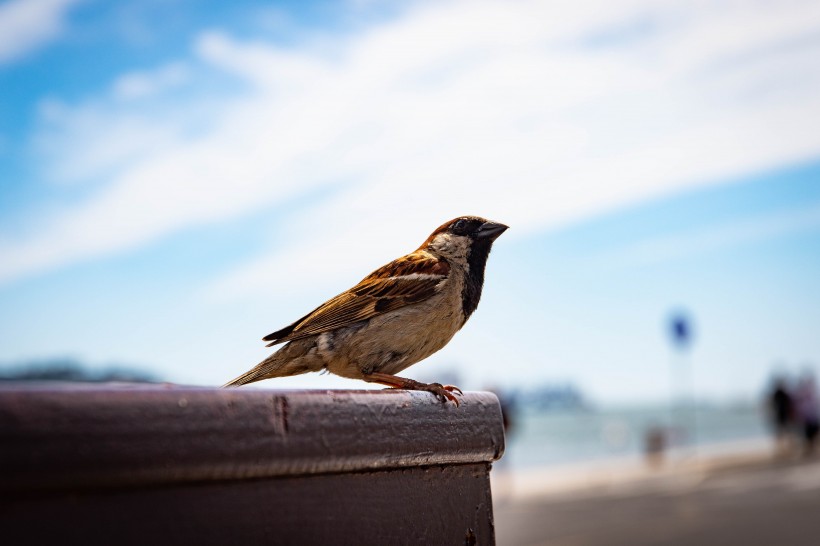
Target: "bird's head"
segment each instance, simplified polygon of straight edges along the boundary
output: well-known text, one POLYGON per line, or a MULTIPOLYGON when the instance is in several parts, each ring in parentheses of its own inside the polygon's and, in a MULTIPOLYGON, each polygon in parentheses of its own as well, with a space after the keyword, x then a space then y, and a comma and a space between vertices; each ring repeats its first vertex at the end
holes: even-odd
POLYGON ((503 224, 490 221, 480 217, 472 216, 462 216, 445 223, 435 230, 420 248, 430 251, 452 261, 466 263, 471 257, 474 259, 481 255, 485 261, 493 242, 509 227, 503 224))

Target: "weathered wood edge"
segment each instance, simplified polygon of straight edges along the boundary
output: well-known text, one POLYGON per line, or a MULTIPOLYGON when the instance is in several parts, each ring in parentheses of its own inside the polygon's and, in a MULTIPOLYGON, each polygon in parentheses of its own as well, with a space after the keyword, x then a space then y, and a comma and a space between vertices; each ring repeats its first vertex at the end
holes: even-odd
POLYGON ((27 490, 154 485, 185 482, 305 475, 496 461, 504 452, 504 436, 499 402, 493 393, 465 392, 460 407, 442 403, 428 393, 401 391, 286 391, 251 389, 209 389, 162 386, 118 387, 74 387, 47 385, 24 387, 3 385, 0 394, 0 490, 27 490))

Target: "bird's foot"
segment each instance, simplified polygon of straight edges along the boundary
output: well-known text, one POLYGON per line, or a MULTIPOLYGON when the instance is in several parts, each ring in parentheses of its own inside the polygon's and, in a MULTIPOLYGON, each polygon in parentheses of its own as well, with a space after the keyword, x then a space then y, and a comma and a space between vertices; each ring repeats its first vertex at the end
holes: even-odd
POLYGON ((436 396, 444 403, 451 401, 458 407, 460 403, 455 394, 462 395, 461 389, 452 385, 443 385, 439 383, 422 383, 414 380, 377 372, 371 372, 363 377, 364 381, 380 383, 387 385, 393 388, 430 392, 436 396))
POLYGON ((461 395, 463 394, 459 388, 451 385, 443 385, 439 383, 432 383, 428 384, 419 384, 417 388, 418 390, 422 390, 433 393, 435 395, 445 404, 448 400, 452 402, 458 407, 460 402, 454 393, 461 395))

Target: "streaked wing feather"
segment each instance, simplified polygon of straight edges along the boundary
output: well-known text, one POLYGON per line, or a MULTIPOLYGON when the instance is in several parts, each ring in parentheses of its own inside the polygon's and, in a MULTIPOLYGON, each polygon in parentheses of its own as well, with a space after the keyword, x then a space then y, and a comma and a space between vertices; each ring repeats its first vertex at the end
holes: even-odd
POLYGON ((449 265, 444 261, 422 252, 416 252, 375 271, 350 290, 333 298, 298 321, 283 329, 266 336, 264 340, 272 342, 267 346, 307 337, 350 325, 402 307, 423 301, 435 294, 449 271, 449 265))

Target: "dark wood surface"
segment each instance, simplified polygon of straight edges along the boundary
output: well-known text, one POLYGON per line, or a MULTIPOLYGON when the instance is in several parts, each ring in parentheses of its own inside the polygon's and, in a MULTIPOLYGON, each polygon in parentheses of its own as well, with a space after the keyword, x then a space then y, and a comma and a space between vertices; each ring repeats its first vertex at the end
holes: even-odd
POLYGON ((93 494, 62 494, 23 498, 2 509, 3 543, 10 545, 32 544, 169 545, 205 544, 226 545, 282 544, 359 545, 443 545, 492 544, 494 533, 490 490, 487 481, 487 464, 406 468, 399 471, 360 472, 293 478, 259 479, 122 490, 107 489, 93 494))
POLYGON ((15 537, 14 543, 155 544, 406 544, 494 544, 489 474, 491 463, 503 454, 504 440, 498 400, 490 393, 465 393, 460 407, 445 405, 427 393, 399 391, 278 391, 250 389, 199 389, 157 386, 123 387, 40 385, 24 387, 0 385, 0 537, 15 537))

